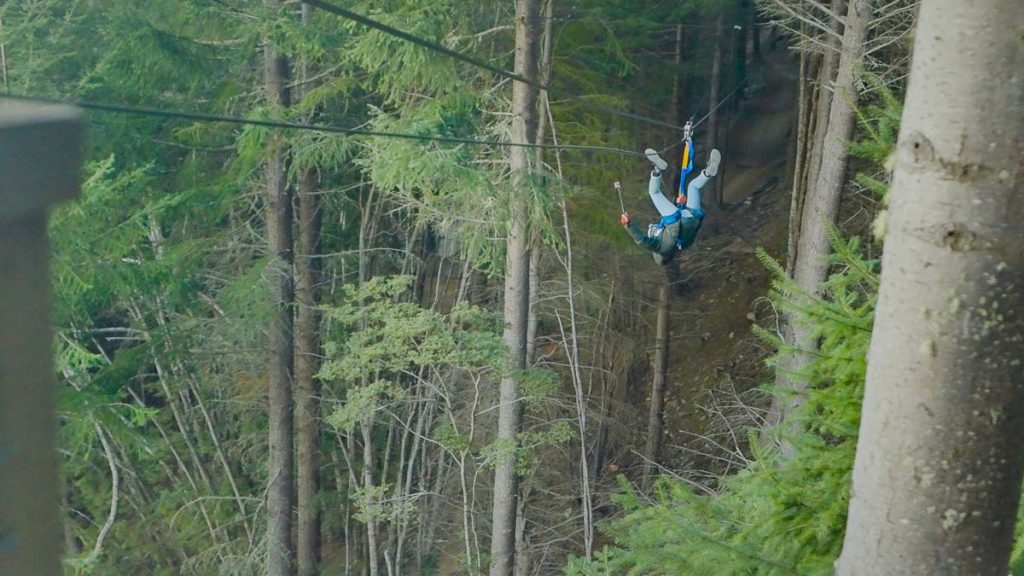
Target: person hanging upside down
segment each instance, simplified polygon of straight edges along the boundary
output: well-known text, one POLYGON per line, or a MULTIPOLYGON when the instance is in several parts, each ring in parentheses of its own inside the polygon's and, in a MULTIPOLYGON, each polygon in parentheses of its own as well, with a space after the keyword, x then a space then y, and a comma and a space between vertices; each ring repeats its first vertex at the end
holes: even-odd
MULTIPOLYGON (((648 149, 644 152, 655 168, 651 173, 648 193, 661 217, 659 223, 649 225, 646 234, 630 220, 628 213, 621 213, 620 221, 636 242, 653 252, 654 260, 661 265, 666 265, 672 261, 678 252, 693 245, 705 214, 701 208, 701 191, 710 179, 716 176, 722 155, 716 148, 711 151, 705 168, 684 188, 686 178, 693 168, 693 148, 692 139, 688 134, 684 141, 679 188, 675 203, 663 194, 662 177, 669 164, 653 149, 648 149)), ((615 181, 615 187, 621 190, 621 184, 615 181)))

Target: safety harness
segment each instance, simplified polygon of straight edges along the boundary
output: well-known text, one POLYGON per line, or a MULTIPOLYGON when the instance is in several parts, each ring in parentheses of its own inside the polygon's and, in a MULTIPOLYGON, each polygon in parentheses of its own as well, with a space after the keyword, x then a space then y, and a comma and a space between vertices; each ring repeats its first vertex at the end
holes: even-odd
MULTIPOLYGON (((693 170, 693 162, 692 121, 688 121, 684 126, 684 147, 682 157, 678 192, 682 200, 681 205, 677 203, 677 210, 672 214, 662 217, 655 227, 657 231, 654 236, 660 236, 665 227, 679 222, 683 217, 684 210, 697 219, 698 229, 705 215, 704 211, 699 209, 692 209, 685 206, 685 189, 687 175, 693 170)), ((677 234, 675 241, 677 249, 681 250, 686 247, 682 234, 677 234)))
MULTIPOLYGON (((672 214, 662 217, 658 223, 654 226, 657 232, 648 235, 659 238, 665 228, 682 220, 684 211, 689 213, 696 220, 698 231, 705 215, 704 211, 685 207, 680 207, 672 214)), ((677 249, 681 250, 686 247, 685 239, 683 234, 677 234, 675 240, 677 249)))

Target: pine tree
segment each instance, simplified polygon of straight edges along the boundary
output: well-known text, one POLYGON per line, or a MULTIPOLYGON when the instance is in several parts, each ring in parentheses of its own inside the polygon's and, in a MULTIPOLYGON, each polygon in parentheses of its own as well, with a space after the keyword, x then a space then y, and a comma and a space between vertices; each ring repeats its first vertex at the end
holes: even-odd
MULTIPOLYGON (((509 167, 514 181, 510 201, 511 211, 507 231, 504 301, 505 330, 503 337, 509 352, 508 374, 502 377, 499 399, 498 439, 511 447, 516 447, 518 433, 522 426, 522 405, 519 398, 518 371, 525 370, 529 275, 529 197, 525 188, 531 166, 528 151, 517 147, 509 151, 509 167)), ((495 468, 491 545, 491 576, 512 576, 514 565, 514 544, 517 484, 516 450, 508 450, 495 468)), ((540 0, 516 0, 516 39, 514 72, 532 82, 537 79, 540 0)), ((537 126, 537 90, 535 86, 516 81, 513 85, 511 139, 516 142, 534 142, 537 126)))

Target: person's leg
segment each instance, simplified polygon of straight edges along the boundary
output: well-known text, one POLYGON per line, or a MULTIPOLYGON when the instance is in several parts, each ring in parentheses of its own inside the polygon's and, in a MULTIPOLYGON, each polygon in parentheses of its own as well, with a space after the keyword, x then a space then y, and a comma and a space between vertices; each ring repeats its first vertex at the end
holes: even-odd
POLYGON ((653 171, 651 175, 649 183, 649 195, 654 205, 662 217, 669 216, 675 213, 678 209, 675 204, 666 197, 662 191, 662 177, 660 171, 653 171))
POLYGON ((701 210, 701 191, 702 189, 710 179, 705 174, 703 170, 688 184, 687 188, 686 207, 692 210, 701 210))
POLYGON ((692 210, 701 210, 701 191, 708 181, 717 174, 721 158, 720 152, 716 149, 711 151, 707 166, 691 181, 687 187, 687 192, 686 207, 692 210))

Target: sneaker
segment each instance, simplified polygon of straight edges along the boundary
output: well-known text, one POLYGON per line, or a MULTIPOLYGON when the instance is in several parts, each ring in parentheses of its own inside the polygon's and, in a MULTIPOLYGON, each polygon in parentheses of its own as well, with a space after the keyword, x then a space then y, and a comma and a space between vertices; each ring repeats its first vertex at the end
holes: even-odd
POLYGON ((721 160, 721 155, 718 149, 713 149, 710 153, 706 167, 704 169, 704 173, 708 178, 716 176, 721 160))
POLYGON ((662 158, 660 156, 656 150, 649 148, 644 151, 646 156, 651 162, 655 167, 658 172, 663 172, 668 168, 668 163, 662 158))

